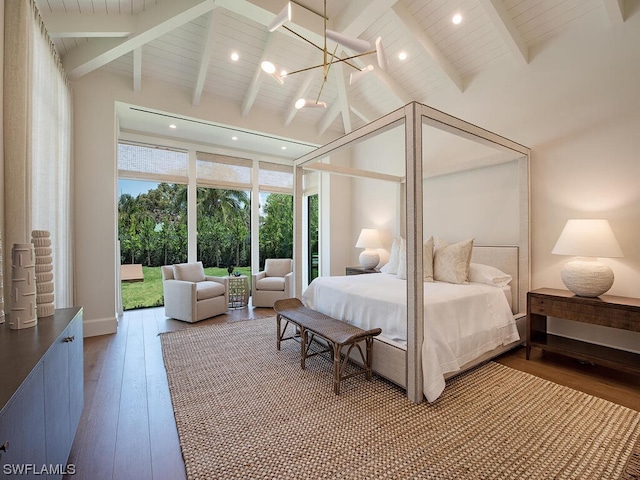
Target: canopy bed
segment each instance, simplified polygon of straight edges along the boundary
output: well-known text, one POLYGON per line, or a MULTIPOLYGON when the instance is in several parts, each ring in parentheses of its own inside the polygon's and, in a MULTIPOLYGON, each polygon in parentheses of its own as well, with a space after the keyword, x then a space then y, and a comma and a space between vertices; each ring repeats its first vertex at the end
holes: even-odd
MULTIPOLYGON (((415 403, 436 398, 444 387, 444 378, 477 364, 521 343, 529 279, 529 148, 427 106, 413 102, 296 160, 295 165, 294 255, 296 296, 324 313, 366 328, 382 327, 382 334, 374 340, 373 370, 406 388, 408 398, 415 403), (321 270, 321 277, 303 292, 302 266, 305 253, 303 247, 303 173, 317 170, 323 177, 346 176, 357 182, 375 182, 354 189, 352 209, 357 212, 351 220, 355 233, 372 222, 381 224, 395 237, 402 237, 406 266, 402 275, 377 274, 332 278, 330 269, 321 270), (426 282, 432 261, 424 246, 433 235, 445 235, 457 242, 460 236, 471 237, 472 257, 467 259, 467 276, 470 264, 492 266, 512 278, 510 283, 499 288, 464 278, 459 282, 426 282), (495 301, 494 328, 502 335, 485 341, 483 348, 453 346, 449 356, 441 346, 450 342, 445 332, 450 321, 439 327, 433 327, 444 313, 440 295, 466 298, 465 302, 474 298, 486 307, 466 306, 467 311, 483 311, 495 301), (380 201, 378 196, 391 205, 393 219, 386 222, 368 211, 354 205, 364 198, 369 205, 380 201), (395 318, 393 324, 380 320, 374 326, 375 309, 373 305, 395 318), (402 152, 385 152, 386 145, 394 142, 402 146, 402 152), (438 351, 437 367, 428 359, 438 351), (371 141, 369 149, 362 146, 371 141), (468 190, 476 191, 468 197, 468 190)), ((354 245, 347 242, 337 250, 347 250, 354 245)), ((345 215, 348 206, 342 204, 340 214, 345 215)), ((462 321, 462 315, 454 313, 452 318, 462 321)), ((457 323, 457 330, 467 328, 457 323)))

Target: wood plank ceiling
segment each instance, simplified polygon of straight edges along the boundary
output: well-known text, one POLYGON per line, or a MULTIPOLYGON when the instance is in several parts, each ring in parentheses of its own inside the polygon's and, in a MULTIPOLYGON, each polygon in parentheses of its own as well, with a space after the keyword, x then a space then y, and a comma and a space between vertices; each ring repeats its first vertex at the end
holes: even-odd
MULTIPOLYGON (((320 97, 329 107, 297 110, 292 105, 301 95, 315 100, 322 85, 322 68, 287 77, 283 86, 259 69, 261 60, 268 59, 287 72, 322 63, 322 52, 281 28, 271 34, 266 27, 286 2, 282 0, 35 0, 47 28, 71 80, 100 68, 131 78, 131 89, 140 90, 146 79, 153 79, 192 89, 192 104, 198 104, 203 95, 222 97, 237 103, 244 115, 250 115, 253 107, 271 110, 285 126, 294 120, 314 123, 317 131, 347 132, 413 100, 425 103, 442 91, 452 89, 463 93, 473 76, 506 58, 516 63, 527 65, 531 48, 566 32, 588 15, 601 15, 613 24, 624 22, 624 0, 327 0, 328 28, 372 42, 382 37, 389 64, 386 72, 377 67, 355 84, 349 85, 349 75, 356 70, 346 64, 334 64, 320 97), (462 22, 456 26, 451 20, 455 13, 462 14, 462 22), (241 58, 235 62, 229 58, 236 51, 241 58), (398 59, 401 52, 406 53, 406 60, 398 59)), ((293 1, 293 20, 286 25, 318 44, 323 42, 323 0, 293 1)), ((375 54, 353 61, 360 68, 375 61, 375 54)), ((346 56, 353 53, 338 47, 339 55, 346 56)))

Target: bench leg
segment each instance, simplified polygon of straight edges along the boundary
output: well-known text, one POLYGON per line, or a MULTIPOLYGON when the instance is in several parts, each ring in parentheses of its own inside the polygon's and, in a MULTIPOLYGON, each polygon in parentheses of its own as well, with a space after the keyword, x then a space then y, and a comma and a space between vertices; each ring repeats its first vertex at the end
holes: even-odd
POLYGON ((366 337, 366 359, 365 363, 366 371, 366 379, 370 381, 372 378, 372 351, 373 337, 366 337))
POLYGON ((334 392, 337 396, 340 392, 341 372, 341 345, 333 343, 333 351, 334 373, 334 392))
POLYGON ((307 340, 307 332, 305 328, 301 326, 299 328, 300 332, 301 356, 301 369, 305 369, 306 354, 307 340))
POLYGON ((276 318, 277 328, 277 350, 279 351, 281 348, 281 336, 282 338, 281 331, 281 318, 280 314, 277 314, 276 318))

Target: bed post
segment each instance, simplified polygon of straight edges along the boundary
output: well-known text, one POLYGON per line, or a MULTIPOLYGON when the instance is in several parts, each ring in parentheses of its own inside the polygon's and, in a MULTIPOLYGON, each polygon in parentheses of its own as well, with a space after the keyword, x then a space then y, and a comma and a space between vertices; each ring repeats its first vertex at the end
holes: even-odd
POLYGON ((407 219, 406 224, 407 286, 407 398, 414 403, 423 402, 422 346, 424 335, 424 305, 423 274, 423 192, 422 169, 422 133, 421 110, 416 102, 412 102, 405 107, 405 112, 406 210, 407 219))
POLYGON ((293 209, 294 219, 293 232, 294 236, 293 241, 293 257, 294 263, 293 276, 294 296, 298 298, 302 297, 302 269, 303 249, 305 248, 303 244, 303 223, 302 214, 303 192, 303 168, 299 166, 294 166, 294 202, 293 209))

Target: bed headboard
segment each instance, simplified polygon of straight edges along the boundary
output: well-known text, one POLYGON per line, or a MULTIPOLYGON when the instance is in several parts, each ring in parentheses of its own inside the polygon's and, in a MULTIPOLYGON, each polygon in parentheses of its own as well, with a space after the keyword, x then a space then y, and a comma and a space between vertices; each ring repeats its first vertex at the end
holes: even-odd
POLYGON ((511 301, 513 314, 519 313, 520 284, 519 267, 519 246, 478 246, 474 245, 472 253, 471 262, 494 266, 504 272, 512 276, 511 288, 512 302, 511 301))

